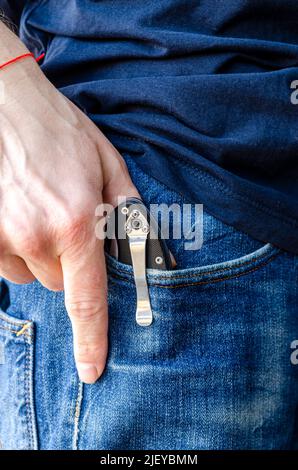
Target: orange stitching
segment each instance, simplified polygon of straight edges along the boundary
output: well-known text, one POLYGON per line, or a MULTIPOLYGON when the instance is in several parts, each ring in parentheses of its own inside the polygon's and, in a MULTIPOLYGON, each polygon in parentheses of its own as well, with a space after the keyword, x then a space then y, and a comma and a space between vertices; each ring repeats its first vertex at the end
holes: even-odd
POLYGON ((18 337, 25 334, 27 330, 32 324, 33 323, 29 322, 24 325, 23 326, 16 334, 17 338, 18 337))
MULTIPOLYGON (((12 333, 16 334, 17 337, 18 335, 17 336, 18 330, 16 330, 2 326, 3 325, 0 325, 0 329, 11 332, 12 333)), ((27 331, 25 331, 22 335, 22 336, 26 336, 30 338, 30 333, 29 335, 27 331)))
MULTIPOLYGON (((270 261, 277 257, 278 253, 277 253, 263 263, 255 267, 250 270, 246 271, 236 274, 225 277, 203 281, 200 281, 191 283, 172 285, 168 285, 158 284, 156 283, 152 284, 151 283, 152 287, 167 288, 178 288, 198 285, 202 285, 212 283, 218 282, 231 279, 237 278, 243 275, 257 271, 257 270, 266 265, 270 261)), ((118 279, 127 281, 127 279, 123 279, 123 277, 120 277, 114 274, 113 276, 118 279)), ((128 281, 132 283, 133 283, 132 279, 128 281)))

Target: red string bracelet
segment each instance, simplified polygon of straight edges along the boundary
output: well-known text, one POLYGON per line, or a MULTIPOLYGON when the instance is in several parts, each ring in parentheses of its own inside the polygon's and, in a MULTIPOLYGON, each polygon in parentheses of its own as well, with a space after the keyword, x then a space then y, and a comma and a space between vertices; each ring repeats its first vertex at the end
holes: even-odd
POLYGON ((38 62, 45 56, 45 53, 42 54, 36 58, 34 56, 34 54, 32 53, 26 53, 12 59, 1 65, 0 64, 0 69, 1 69, 7 66, 20 60, 28 57, 32 57, 35 58, 35 59, 37 63, 38 62))

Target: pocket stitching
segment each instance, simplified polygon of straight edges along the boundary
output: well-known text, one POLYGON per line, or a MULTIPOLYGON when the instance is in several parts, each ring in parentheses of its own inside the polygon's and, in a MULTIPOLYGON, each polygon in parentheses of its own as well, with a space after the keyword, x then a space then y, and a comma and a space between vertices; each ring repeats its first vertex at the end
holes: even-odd
MULTIPOLYGON (((24 393, 26 410, 25 413, 25 419, 28 438, 29 450, 36 450, 38 446, 35 410, 34 403, 34 394, 32 389, 33 383, 33 370, 32 370, 34 358, 33 351, 33 342, 32 344, 33 331, 25 331, 22 335, 23 343, 25 346, 25 356, 24 379, 24 393)), ((8 324, 5 326, 0 324, 0 330, 8 331, 10 333, 17 334, 19 330, 9 327, 10 324, 22 328, 20 327, 28 322, 21 322, 18 324, 6 316, 0 318, 8 324)), ((14 341, 18 339, 20 342, 21 338, 15 338, 14 341)))
POLYGON ((7 332, 14 334, 20 341, 22 337, 26 339, 28 344, 31 344, 32 334, 27 330, 22 333, 19 337, 17 335, 21 329, 20 330, 16 330, 11 328, 0 325, 0 330, 9 331, 7 332))
POLYGON ((14 330, 10 328, 5 327, 1 325, 0 324, 0 329, 11 332, 11 333, 15 333, 16 335, 17 331, 18 330, 14 330))
POLYGON ((31 407, 28 395, 28 391, 30 395, 30 382, 29 378, 30 374, 30 362, 28 359, 30 356, 30 349, 28 352, 28 345, 29 347, 31 346, 27 344, 25 345, 26 349, 26 357, 25 364, 26 362, 25 371, 25 392, 26 414, 26 423, 28 432, 30 449, 34 448, 33 444, 32 446, 33 440, 33 431, 32 424, 31 407))
POLYGON ((6 323, 9 324, 13 325, 17 327, 21 327, 25 325, 26 323, 31 322, 32 324, 31 320, 17 320, 16 318, 12 318, 0 309, 0 320, 1 320, 6 323))
MULTIPOLYGON (((159 274, 158 279, 182 279, 188 277, 199 277, 203 275, 215 274, 233 269, 241 268, 242 267, 260 260, 265 257, 268 256, 268 253, 265 253, 256 258, 253 258, 244 262, 227 267, 218 269, 214 269, 209 271, 197 273, 190 274, 186 274, 174 275, 170 277, 168 276, 164 276, 160 275, 159 274)), ((120 268, 116 270, 127 274, 131 274, 133 273, 128 273, 124 270, 120 268)), ((280 253, 274 253, 269 259, 269 260, 274 256, 278 256, 276 255, 280 253)))
MULTIPOLYGON (((200 281, 188 283, 172 285, 170 283, 169 285, 159 284, 156 282, 151 283, 152 287, 167 288, 177 288, 193 286, 200 285, 204 285, 218 282, 222 281, 236 278, 256 271, 267 265, 268 263, 277 257, 280 253, 280 251, 272 255, 264 262, 253 268, 249 270, 238 273, 233 274, 220 278, 213 279, 209 279, 204 281, 200 281)), ((134 282, 132 278, 125 278, 118 275, 114 273, 110 275, 116 279, 123 280, 129 282, 133 284, 134 282)), ((192 277, 199 276, 203 275, 201 274, 193 274, 192 277)), ((174 279, 174 277, 171 278, 165 277, 162 279, 174 279)), ((121 271, 127 274, 124 270, 121 271)), ((213 271, 209 273, 213 273, 216 271, 213 271)), ((207 273, 203 273, 204 274, 209 274, 207 273)))
MULTIPOLYGON (((0 329, 3 330, 13 333, 17 335, 17 333, 21 330, 16 330, 2 326, 3 325, 0 325, 0 329)), ((22 333, 23 338, 25 335, 27 338, 31 338, 31 334, 27 331, 24 331, 24 333, 22 333)))

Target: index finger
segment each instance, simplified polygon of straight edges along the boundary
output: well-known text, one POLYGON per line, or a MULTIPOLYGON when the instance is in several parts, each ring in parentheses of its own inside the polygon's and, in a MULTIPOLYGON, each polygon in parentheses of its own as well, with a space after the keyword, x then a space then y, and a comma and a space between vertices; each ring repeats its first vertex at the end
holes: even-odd
POLYGON ((107 343, 108 320, 107 305, 107 284, 104 253, 103 246, 103 241, 93 237, 89 242, 78 248, 75 247, 62 254, 60 258, 62 266, 65 296, 65 304, 72 324, 74 344, 74 355, 79 376, 82 381, 89 384, 95 382, 100 376, 104 369, 106 361, 108 344, 107 343))

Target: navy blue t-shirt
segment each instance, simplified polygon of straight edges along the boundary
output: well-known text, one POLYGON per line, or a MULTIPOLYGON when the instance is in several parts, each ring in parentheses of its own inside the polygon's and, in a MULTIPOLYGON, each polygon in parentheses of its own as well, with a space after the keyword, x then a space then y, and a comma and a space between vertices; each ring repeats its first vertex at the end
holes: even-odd
POLYGON ((267 241, 298 254, 298 107, 294 81, 298 79, 298 0, 63 0, 23 1, 24 9, 21 13, 20 1, 0 0, 0 8, 10 4, 12 12, 20 15, 20 36, 36 55, 46 52, 42 68, 52 82, 90 116, 121 153, 133 155, 143 169, 165 184, 184 194, 186 200, 203 203, 208 211, 226 223, 244 231, 259 240, 267 241))

